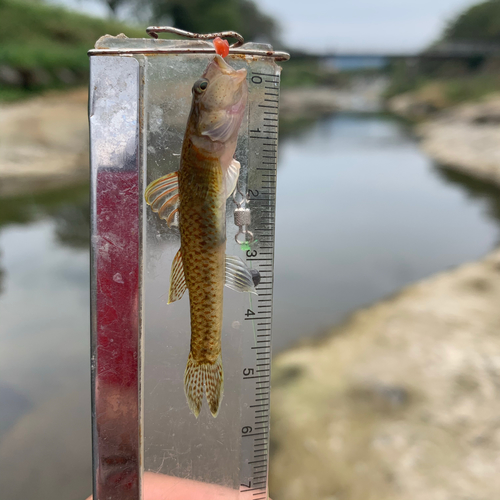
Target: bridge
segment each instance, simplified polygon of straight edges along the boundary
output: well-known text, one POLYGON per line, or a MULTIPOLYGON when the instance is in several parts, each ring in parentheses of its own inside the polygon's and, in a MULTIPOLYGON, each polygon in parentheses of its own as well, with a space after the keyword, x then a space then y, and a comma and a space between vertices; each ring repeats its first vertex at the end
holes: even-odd
POLYGON ((345 51, 333 52, 315 55, 303 53, 291 50, 293 58, 301 58, 312 57, 327 63, 332 63, 336 61, 348 60, 378 67, 383 66, 394 60, 405 60, 409 62, 413 60, 481 60, 492 57, 496 57, 500 58, 500 44, 495 44, 479 42, 458 41, 456 42, 442 42, 426 49, 420 52, 397 52, 345 51))

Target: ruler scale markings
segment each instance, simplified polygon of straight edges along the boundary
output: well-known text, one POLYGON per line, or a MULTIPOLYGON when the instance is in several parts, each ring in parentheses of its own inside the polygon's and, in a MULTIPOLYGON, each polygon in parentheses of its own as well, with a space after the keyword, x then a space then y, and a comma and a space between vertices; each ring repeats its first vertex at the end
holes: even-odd
POLYGON ((260 100, 249 110, 250 150, 261 151, 260 155, 251 156, 249 169, 257 175, 248 178, 247 188, 252 197, 249 205, 255 209, 258 227, 251 227, 257 243, 246 256, 246 261, 262 274, 260 284, 256 286, 257 300, 251 300, 244 319, 253 323, 246 323, 253 328, 254 335, 245 348, 253 354, 245 362, 242 380, 248 380, 244 388, 249 404, 242 414, 242 429, 249 432, 240 435, 252 439, 242 440, 242 449, 240 475, 241 492, 252 491, 254 500, 267 500, 267 477, 268 467, 270 383, 272 302, 274 253, 274 216, 277 152, 277 141, 279 89, 279 75, 263 72, 252 72, 251 83, 260 100), (252 147, 252 141, 256 141, 252 147))

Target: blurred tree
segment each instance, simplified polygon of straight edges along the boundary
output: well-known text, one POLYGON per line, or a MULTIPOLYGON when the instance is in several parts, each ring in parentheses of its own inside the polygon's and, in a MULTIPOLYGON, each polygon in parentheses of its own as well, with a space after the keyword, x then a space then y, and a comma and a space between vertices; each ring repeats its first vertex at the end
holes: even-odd
POLYGON ((444 41, 460 41, 500 43, 500 0, 489 0, 473 6, 464 11, 453 21, 448 25, 443 37, 444 41))
MULTIPOLYGON (((170 22, 177 28, 198 33, 205 33, 232 30, 239 32, 246 40, 251 41, 259 40, 274 43, 278 41, 278 27, 273 18, 261 12, 252 0, 147 0, 152 14, 152 23, 170 22)), ((139 3, 144 5, 144 1, 139 3)))
POLYGON ((117 12, 118 8, 126 2, 128 3, 127 0, 105 0, 105 2, 110 10, 112 17, 115 18, 117 17, 117 12))

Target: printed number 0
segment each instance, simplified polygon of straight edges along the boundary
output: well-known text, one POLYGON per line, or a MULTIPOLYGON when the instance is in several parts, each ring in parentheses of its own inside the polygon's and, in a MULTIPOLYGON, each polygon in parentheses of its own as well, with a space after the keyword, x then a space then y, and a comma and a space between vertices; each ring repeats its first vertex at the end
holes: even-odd
POLYGON ((263 80, 262 79, 260 76, 254 75, 251 79, 254 84, 261 84, 263 80))
POLYGON ((257 256, 257 250, 252 250, 254 251, 248 250, 246 252, 246 256, 249 257, 253 257, 257 256))

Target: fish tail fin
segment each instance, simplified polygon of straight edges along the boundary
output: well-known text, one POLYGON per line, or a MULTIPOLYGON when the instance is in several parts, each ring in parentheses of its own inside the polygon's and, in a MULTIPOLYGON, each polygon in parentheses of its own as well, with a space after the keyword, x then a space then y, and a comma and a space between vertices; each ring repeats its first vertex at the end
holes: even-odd
POLYGON ((220 353, 215 363, 200 363, 195 360, 190 351, 187 363, 184 379, 184 386, 186 398, 190 409, 195 416, 198 417, 201 409, 204 391, 206 395, 210 411, 214 418, 217 416, 222 398, 223 394, 223 374, 222 359, 220 353))

